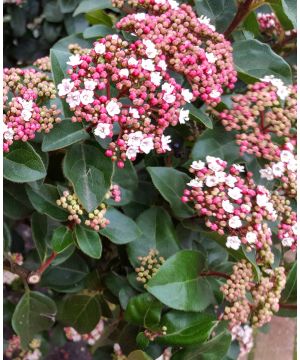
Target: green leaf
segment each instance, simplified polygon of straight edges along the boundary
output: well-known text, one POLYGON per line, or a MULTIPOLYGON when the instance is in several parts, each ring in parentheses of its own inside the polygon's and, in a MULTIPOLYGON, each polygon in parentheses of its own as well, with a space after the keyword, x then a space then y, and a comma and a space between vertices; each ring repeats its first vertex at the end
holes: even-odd
POLYGON ((102 254, 102 245, 101 240, 99 234, 95 231, 84 227, 79 225, 76 225, 75 232, 77 242, 79 247, 84 253, 93 258, 100 259, 102 254))
POLYGON ((49 133, 44 135, 42 146, 42 151, 46 152, 64 148, 77 142, 85 140, 89 138, 89 134, 86 132, 81 123, 74 123, 69 119, 64 119, 61 123, 55 124, 53 128, 49 133))
POLYGON ((150 357, 144 352, 140 350, 136 350, 134 351, 129 354, 127 359, 130 360, 152 360, 152 358, 150 357))
POLYGON ((41 262, 41 263, 46 259, 47 255, 47 241, 46 243, 47 236, 48 224, 47 217, 46 215, 42 215, 36 212, 32 213, 31 221, 32 237, 41 262))
POLYGON ((285 30, 290 30, 293 28, 297 29, 297 1, 295 0, 271 0, 267 1, 269 2, 273 10, 278 18, 280 22, 283 26, 285 30))
POLYGON ((55 321, 55 317, 57 310, 54 301, 45 295, 38 292, 32 291, 26 291, 20 300, 15 309, 12 320, 12 325, 14 330, 18 336, 20 336, 22 345, 25 346, 30 342, 35 335, 42 331, 49 329, 53 325, 55 321))
POLYGON ((74 11, 80 0, 58 0, 59 5, 62 13, 69 13, 74 11))
POLYGON ((95 25, 87 28, 83 33, 83 37, 86 39, 101 38, 106 36, 107 35, 115 33, 115 32, 112 28, 105 25, 99 24, 101 25, 95 25))
POLYGON ((17 219, 22 219, 30 215, 33 209, 28 198, 23 184, 19 184, 13 183, 6 181, 4 181, 3 188, 4 193, 3 194, 3 209, 5 216, 10 217, 8 218, 19 220, 17 219))
POLYGON ((4 221, 3 224, 3 251, 8 252, 10 251, 10 249, 12 241, 10 230, 8 226, 4 221))
POLYGON ((61 22, 63 19, 63 15, 60 9, 58 2, 54 0, 50 0, 52 1, 48 1, 45 3, 44 12, 44 16, 47 21, 57 23, 61 22))
POLYGON ((285 13, 294 25, 294 28, 297 28, 297 1, 293 0, 282 0, 282 5, 284 9, 285 13))
POLYGON ((149 329, 157 328, 159 324, 161 316, 161 313, 163 305, 156 299, 152 295, 145 293, 134 297, 130 299, 125 312, 125 320, 133 324, 142 326, 149 329))
POLYGON ((72 182, 74 189, 84 208, 89 212, 97 208, 103 200, 111 185, 111 181, 113 170, 113 166, 111 160, 103 154, 102 150, 93 146, 82 144, 77 144, 72 146, 65 156, 63 164, 64 175, 72 182))
POLYGON ((60 253, 73 244, 72 232, 65 226, 60 226, 54 230, 51 241, 53 250, 58 253, 60 253))
POLYGON ((166 201, 168 201, 174 213, 174 215, 183 218, 189 217, 193 214, 193 210, 186 204, 181 201, 181 197, 186 186, 186 183, 190 181, 190 178, 186 174, 172 168, 158 167, 146 167, 151 177, 152 181, 154 185, 158 190, 166 201))
POLYGON ((78 332, 82 334, 91 332, 96 326, 100 319, 101 315, 101 311, 100 304, 96 296, 92 295, 82 294, 75 294, 68 297, 64 299, 61 311, 59 315, 60 320, 68 326, 75 328, 78 332))
POLYGON ((167 335, 161 336, 156 341, 163 344, 172 345, 177 345, 182 346, 193 345, 202 343, 207 340, 215 326, 216 322, 213 316, 203 313, 198 314, 175 311, 171 311, 164 315, 161 322, 161 326, 167 326, 167 335))
POLYGON ((209 341, 199 346, 195 347, 190 347, 181 350, 177 352, 172 356, 172 360, 219 360, 223 359, 225 355, 226 355, 231 343, 231 336, 230 331, 226 330, 214 337, 209 341))
POLYGON ((211 118, 201 109, 197 108, 193 105, 191 104, 189 104, 185 107, 190 110, 190 115, 198 121, 205 125, 207 128, 211 129, 213 128, 213 124, 211 118))
POLYGON ((68 48, 70 44, 72 44, 77 43, 80 47, 85 48, 91 48, 92 46, 92 42, 87 40, 83 39, 82 33, 76 33, 69 36, 63 38, 58 41, 53 45, 51 50, 56 50, 64 52, 67 52, 70 57, 71 54, 68 48))
POLYGON ((262 43, 254 39, 250 40, 245 40, 234 42, 233 47, 234 61, 240 78, 247 83, 252 83, 267 75, 273 75, 277 78, 279 78, 287 84, 292 84, 292 76, 290 67, 285 60, 274 52, 272 50, 269 45, 262 43))
POLYGON ((292 267, 288 273, 285 289, 283 291, 281 295, 281 302, 296 302, 297 300, 297 262, 295 262, 292 267))
POLYGON ((149 281, 146 286, 146 289, 159 300, 166 305, 176 310, 191 311, 202 311, 208 306, 211 301, 211 291, 208 283, 206 279, 200 275, 205 265, 205 258, 200 252, 188 250, 184 250, 177 253, 170 258, 163 264, 155 275, 149 281))
POLYGON ((42 179, 46 176, 46 169, 44 164, 41 158, 34 149, 28 142, 16 141, 11 145, 9 152, 4 154, 3 161, 3 172, 4 178, 14 182, 19 183, 31 182, 42 179))
POLYGON ((126 244, 135 240, 141 235, 141 231, 137 225, 133 220, 114 208, 109 208, 106 213, 105 216, 110 222, 105 228, 100 230, 100 234, 101 234, 109 238, 113 243, 118 244, 126 244))
POLYGON ((112 3, 111 0, 100 0, 102 1, 96 0, 82 0, 79 5, 76 9, 73 15, 74 16, 75 16, 81 13, 86 13, 95 10, 101 9, 112 8, 113 10, 117 10, 116 9, 112 7, 112 3))
POLYGON ((43 184, 39 186, 32 186, 26 185, 26 191, 29 198, 34 208, 39 212, 47 215, 56 220, 62 221, 66 221, 68 217, 68 213, 61 207, 60 207, 55 203, 60 197, 56 187, 52 185, 48 184, 43 184))
POLYGON ((171 219, 168 213, 162 208, 156 207, 152 207, 142 213, 136 220, 137 224, 142 231, 142 235, 127 246, 128 255, 131 262, 134 266, 138 265, 138 256, 146 256, 150 249, 156 249, 159 251, 159 255, 167 258, 180 250, 176 233, 171 219))
POLYGON ((113 24, 112 19, 107 13, 102 10, 98 9, 99 10, 95 10, 88 12, 85 16, 86 20, 92 25, 103 24, 109 26, 107 27, 112 27, 113 24))

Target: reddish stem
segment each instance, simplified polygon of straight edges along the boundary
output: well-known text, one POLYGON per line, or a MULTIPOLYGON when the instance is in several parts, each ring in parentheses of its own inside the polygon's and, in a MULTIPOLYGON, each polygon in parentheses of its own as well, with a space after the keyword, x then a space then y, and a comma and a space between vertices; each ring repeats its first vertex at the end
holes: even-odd
POLYGON ((285 309, 297 310, 297 304, 280 304, 280 308, 285 309))
POLYGON ((253 0, 246 0, 245 2, 240 4, 239 6, 236 14, 232 21, 224 33, 225 38, 228 38, 230 35, 238 26, 244 19, 248 14, 251 7, 252 1, 253 0))
POLYGON ((36 271, 37 274, 41 275, 51 264, 58 254, 54 251, 53 251, 49 258, 44 262, 41 265, 36 271))

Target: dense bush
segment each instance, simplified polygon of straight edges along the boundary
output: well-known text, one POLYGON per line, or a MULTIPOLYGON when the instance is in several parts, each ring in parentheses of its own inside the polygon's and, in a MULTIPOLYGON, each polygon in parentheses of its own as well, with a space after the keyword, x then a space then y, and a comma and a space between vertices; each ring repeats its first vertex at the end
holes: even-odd
POLYGON ((5 51, 4 88, 4 313, 5 359, 118 359, 139 360, 236 359, 252 350, 254 332, 265 330, 273 315, 296 316, 296 266, 295 255, 297 243, 296 194, 296 101, 295 69, 296 35, 296 1, 230 0, 223 1, 207 0, 184 1, 166 0, 84 0, 18 1, 5 1, 4 10, 5 51))

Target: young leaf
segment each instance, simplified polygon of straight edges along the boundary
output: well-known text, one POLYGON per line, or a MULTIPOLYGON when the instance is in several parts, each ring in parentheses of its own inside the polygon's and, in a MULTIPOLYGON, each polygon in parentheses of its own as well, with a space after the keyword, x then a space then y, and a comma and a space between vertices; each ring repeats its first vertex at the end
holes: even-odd
POLYGON ((76 225, 75 232, 77 242, 79 247, 84 253, 93 258, 99 259, 101 258, 102 250, 102 245, 101 240, 99 234, 95 231, 84 227, 79 225, 76 225))
POLYGON ((92 25, 103 24, 109 26, 107 27, 111 27, 113 25, 112 18, 104 11, 99 9, 97 10, 91 11, 86 14, 85 17, 88 22, 92 25))
POLYGON ((51 241, 53 250, 58 253, 62 252, 67 248, 72 245, 73 241, 72 232, 65 226, 60 226, 54 230, 51 241))

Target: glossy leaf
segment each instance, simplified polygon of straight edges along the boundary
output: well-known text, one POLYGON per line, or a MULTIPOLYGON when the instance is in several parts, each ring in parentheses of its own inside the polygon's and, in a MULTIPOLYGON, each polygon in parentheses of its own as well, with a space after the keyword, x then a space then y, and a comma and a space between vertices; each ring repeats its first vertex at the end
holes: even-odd
POLYGON ((60 253, 62 252, 67 248, 72 245, 73 241, 72 232, 65 226, 60 226, 54 230, 51 241, 52 247, 55 252, 60 253))
POLYGON ((3 209, 5 216, 6 216, 12 219, 22 219, 26 217, 32 213, 33 209, 29 200, 26 193, 25 188, 23 184, 18 184, 5 181, 3 185, 3 209))
POLYGON ((111 0, 100 0, 102 1, 96 0, 82 0, 79 5, 76 9, 73 15, 74 16, 75 16, 81 13, 86 13, 94 10, 101 9, 112 8, 112 4, 111 0))
POLYGON ((105 25, 99 24, 101 25, 95 25, 91 27, 89 27, 84 31, 83 36, 86 39, 101 38, 106 36, 107 35, 115 33, 116 32, 109 27, 105 25))
POLYGON ((97 259, 101 258, 102 250, 102 245, 101 240, 99 234, 95 231, 84 227, 79 225, 77 225, 75 229, 75 234, 77 243, 79 247, 84 253, 93 258, 97 259))
POLYGON ((292 267, 289 271, 287 277, 285 289, 283 291, 281 297, 281 302, 287 302, 285 301, 293 302, 297 301, 297 262, 295 262, 292 267))
POLYGON ((109 27, 111 27, 113 24, 111 17, 104 11, 99 9, 100 10, 96 10, 88 12, 85 16, 86 20, 92 25, 103 24, 109 27))
POLYGON ((47 233, 48 227, 47 216, 36 212, 32 214, 31 221, 32 237, 41 262, 41 263, 46 259, 47 255, 47 233))
POLYGON ((211 129, 213 128, 213 124, 211 119, 203 110, 198 108, 191 104, 187 104, 189 105, 185 107, 190 111, 190 115, 198 121, 205 125, 207 128, 211 129))

